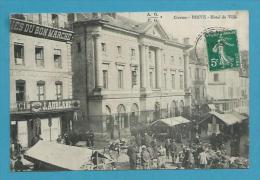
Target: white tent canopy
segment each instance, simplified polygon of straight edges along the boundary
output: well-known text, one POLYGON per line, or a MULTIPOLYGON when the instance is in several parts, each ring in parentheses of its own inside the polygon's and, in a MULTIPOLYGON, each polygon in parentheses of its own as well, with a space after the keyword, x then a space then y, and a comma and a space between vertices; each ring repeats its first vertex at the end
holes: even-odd
POLYGON ((176 116, 178 117, 173 117, 162 119, 160 119, 152 123, 151 125, 154 126, 160 123, 162 123, 166 125, 171 127, 181 124, 190 123, 190 120, 187 119, 181 116, 176 116))
POLYGON ((208 112, 211 114, 215 116, 226 124, 228 125, 232 125, 237 123, 241 123, 244 120, 248 118, 244 116, 239 114, 240 113, 234 113, 236 112, 231 113, 221 114, 217 112, 208 112))
POLYGON ((29 160, 37 161, 52 165, 53 166, 69 170, 84 170, 83 166, 89 163, 92 156, 94 152, 92 150, 85 147, 78 147, 61 144, 59 144, 55 142, 44 141, 40 141, 36 144, 25 153, 25 158, 29 160))

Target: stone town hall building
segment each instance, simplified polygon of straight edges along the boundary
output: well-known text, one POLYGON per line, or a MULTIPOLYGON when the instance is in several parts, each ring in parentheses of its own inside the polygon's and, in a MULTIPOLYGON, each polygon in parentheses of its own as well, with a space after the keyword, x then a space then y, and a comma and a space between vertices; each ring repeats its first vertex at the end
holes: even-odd
POLYGON ((81 108, 84 118, 97 135, 104 135, 110 138, 116 138, 125 136, 130 134, 130 131, 144 123, 149 123, 157 119, 182 115, 186 107, 190 106, 190 93, 186 91, 187 85, 188 57, 186 50, 190 48, 187 42, 181 43, 171 40, 159 23, 149 22, 139 23, 124 17, 114 14, 105 14, 93 13, 82 21, 74 19, 73 27, 74 35, 72 50, 72 66, 74 74, 73 78, 74 96, 81 101, 81 108))

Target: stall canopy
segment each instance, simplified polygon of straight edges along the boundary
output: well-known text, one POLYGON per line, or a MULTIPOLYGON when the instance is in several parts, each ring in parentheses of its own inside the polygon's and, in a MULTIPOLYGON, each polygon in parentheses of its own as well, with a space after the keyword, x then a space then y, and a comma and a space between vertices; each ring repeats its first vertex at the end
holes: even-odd
POLYGON ((227 125, 229 126, 230 125, 237 124, 235 123, 240 123, 244 120, 248 118, 247 117, 235 112, 223 114, 221 114, 217 112, 208 112, 211 114, 215 116, 222 121, 227 125))
POLYGON ((97 156, 97 155, 102 158, 107 158, 104 155, 96 151, 94 151, 85 147, 78 147, 61 144, 59 144, 55 142, 44 141, 40 141, 31 148, 24 154, 25 159, 26 159, 34 163, 40 162, 41 163, 47 164, 51 166, 56 167, 59 169, 72 170, 83 170, 82 167, 90 161, 92 156, 97 156))
POLYGON ((178 117, 174 117, 162 119, 156 121, 151 124, 151 126, 164 125, 171 127, 181 124, 190 123, 190 120, 187 119, 181 116, 176 116, 178 117))

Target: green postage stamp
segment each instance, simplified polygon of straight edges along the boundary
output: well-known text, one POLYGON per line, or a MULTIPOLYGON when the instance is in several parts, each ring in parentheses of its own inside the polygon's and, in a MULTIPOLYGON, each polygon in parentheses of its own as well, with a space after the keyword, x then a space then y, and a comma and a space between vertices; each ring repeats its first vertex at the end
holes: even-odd
POLYGON ((221 31, 211 32, 205 33, 205 38, 207 47, 207 51, 209 64, 209 70, 212 71, 217 71, 227 69, 239 68, 240 66, 239 48, 238 47, 237 35, 236 30, 224 30, 226 31, 221 31))

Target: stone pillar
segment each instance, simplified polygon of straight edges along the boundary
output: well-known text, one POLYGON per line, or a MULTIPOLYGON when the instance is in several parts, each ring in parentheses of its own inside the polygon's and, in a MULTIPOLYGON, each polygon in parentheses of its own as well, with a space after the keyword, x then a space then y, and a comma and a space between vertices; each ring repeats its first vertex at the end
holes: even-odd
POLYGON ((140 70, 141 74, 140 72, 141 78, 140 77, 141 82, 141 88, 145 88, 143 89, 147 88, 147 84, 146 81, 147 83, 146 68, 146 64, 145 49, 145 45, 141 44, 143 45, 140 45, 140 51, 141 55, 140 64, 140 70))
POLYGON ((183 52, 184 56, 183 54, 184 60, 184 89, 187 90, 190 86, 189 70, 189 64, 188 53, 185 49, 183 52))
POLYGON ((161 63, 162 65, 161 59, 162 61, 161 56, 162 56, 161 54, 162 50, 159 48, 157 48, 156 51, 155 55, 156 54, 155 62, 156 66, 155 72, 156 74, 156 88, 159 88, 157 89, 161 88, 161 80, 162 76, 161 78, 162 72, 162 68, 161 63))
POLYGON ((149 46, 145 46, 145 54, 146 68, 146 73, 145 71, 146 75, 147 79, 146 77, 146 83, 147 89, 151 89, 150 84, 150 72, 149 74, 150 70, 150 66, 149 51, 149 46))
POLYGON ((99 34, 95 34, 93 37, 94 41, 94 51, 95 57, 94 55, 95 65, 95 89, 101 89, 103 86, 102 68, 102 66, 101 53, 100 55, 101 51, 100 35, 99 34))

